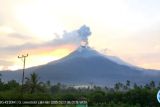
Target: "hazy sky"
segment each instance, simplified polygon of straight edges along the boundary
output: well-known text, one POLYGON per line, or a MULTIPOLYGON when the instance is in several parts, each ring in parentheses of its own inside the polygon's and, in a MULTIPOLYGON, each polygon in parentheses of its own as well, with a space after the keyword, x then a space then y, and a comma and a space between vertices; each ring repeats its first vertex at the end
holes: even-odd
POLYGON ((82 25, 86 25, 90 27, 92 34, 89 38, 89 45, 95 49, 105 54, 117 56, 126 61, 132 64, 146 68, 160 69, 160 0, 0 0, 0 57, 0 70, 9 69, 18 69, 22 67, 22 61, 16 57, 19 55, 28 53, 30 55, 27 59, 27 67, 33 66, 46 63, 53 60, 58 59, 68 54, 79 46, 79 44, 76 37, 72 35, 70 36, 69 34, 80 28, 82 25))

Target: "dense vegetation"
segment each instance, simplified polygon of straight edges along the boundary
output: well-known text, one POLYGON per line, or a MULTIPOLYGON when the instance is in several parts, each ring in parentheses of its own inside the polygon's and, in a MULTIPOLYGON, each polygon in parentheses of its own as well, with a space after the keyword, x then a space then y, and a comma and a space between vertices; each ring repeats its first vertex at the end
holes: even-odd
MULTIPOLYGON (((25 79, 25 83, 23 87, 23 93, 22 91, 22 87, 19 83, 14 80, 9 81, 6 83, 0 79, 0 100, 22 100, 20 99, 29 100, 71 100, 69 101, 78 100, 80 101, 83 100, 89 101, 88 102, 89 107, 160 107, 160 105, 157 100, 156 95, 157 97, 157 93, 160 88, 160 83, 157 85, 152 81, 144 86, 140 85, 140 86, 135 83, 134 84, 129 81, 126 81, 126 83, 116 83, 113 88, 102 87, 96 86, 91 85, 91 87, 85 88, 76 88, 58 83, 54 85, 51 85, 49 81, 45 83, 39 81, 39 78, 37 74, 34 73, 25 79)), ((50 105, 40 105, 43 106, 48 106, 50 107, 50 105)), ((62 107, 64 106, 60 106, 58 107, 62 107)), ((10 104, 9 107, 11 106, 10 104)))

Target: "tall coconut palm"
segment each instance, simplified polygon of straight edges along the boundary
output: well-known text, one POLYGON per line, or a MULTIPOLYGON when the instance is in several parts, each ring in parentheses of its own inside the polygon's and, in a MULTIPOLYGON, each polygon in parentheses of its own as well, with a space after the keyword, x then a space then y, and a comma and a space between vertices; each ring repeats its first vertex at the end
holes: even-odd
POLYGON ((32 73, 31 75, 30 73, 30 77, 26 77, 25 80, 26 78, 25 89, 31 93, 39 92, 43 92, 44 91, 43 82, 39 82, 39 77, 36 73, 32 73))

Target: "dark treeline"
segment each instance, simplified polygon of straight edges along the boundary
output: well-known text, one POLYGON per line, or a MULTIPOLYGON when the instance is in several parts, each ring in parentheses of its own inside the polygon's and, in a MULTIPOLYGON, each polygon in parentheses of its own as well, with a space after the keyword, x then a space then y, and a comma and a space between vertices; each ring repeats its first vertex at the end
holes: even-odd
POLYGON ((45 82, 40 82, 37 74, 34 73, 30 75, 30 77, 25 78, 25 83, 23 87, 23 99, 22 96, 21 91, 22 87, 19 83, 14 80, 9 81, 5 84, 0 78, 0 100, 22 100, 20 99, 29 100, 84 100, 88 101, 88 103, 89 107, 160 107, 160 105, 157 100, 156 95, 157 97, 157 93, 160 88, 160 83, 156 86, 154 81, 150 81, 150 83, 143 85, 144 86, 135 84, 137 83, 132 84, 129 80, 124 83, 116 83, 113 88, 94 86, 93 86, 86 88, 77 88, 65 85, 58 83, 56 85, 52 85, 51 86, 50 81, 45 82))

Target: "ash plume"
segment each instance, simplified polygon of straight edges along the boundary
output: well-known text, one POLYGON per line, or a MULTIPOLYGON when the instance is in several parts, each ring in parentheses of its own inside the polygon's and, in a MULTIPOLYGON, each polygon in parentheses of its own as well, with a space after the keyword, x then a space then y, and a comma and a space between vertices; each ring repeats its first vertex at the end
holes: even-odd
POLYGON ((65 43, 70 43, 83 46, 88 46, 88 38, 91 34, 90 28, 88 26, 84 25, 82 26, 78 29, 70 32, 66 32, 66 30, 62 36, 62 38, 58 38, 54 40, 54 44, 55 42, 62 43, 60 42, 65 43))
POLYGON ((79 31, 78 29, 79 36, 81 39, 81 45, 83 46, 87 46, 88 44, 88 36, 90 36, 91 35, 90 28, 85 25, 81 26, 83 27, 80 27, 79 31))

